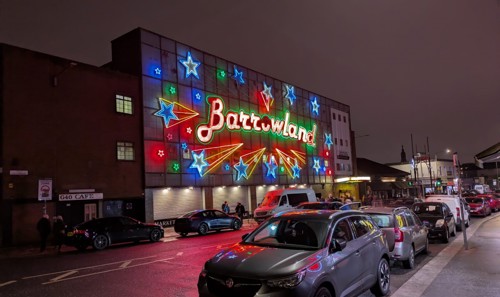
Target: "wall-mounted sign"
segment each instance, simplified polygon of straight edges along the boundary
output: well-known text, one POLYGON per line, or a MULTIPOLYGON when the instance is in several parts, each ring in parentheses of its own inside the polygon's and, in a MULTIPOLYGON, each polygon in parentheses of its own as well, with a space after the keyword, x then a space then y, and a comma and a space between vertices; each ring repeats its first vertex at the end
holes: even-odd
POLYGON ((103 193, 73 193, 71 194, 60 194, 59 197, 59 201, 71 201, 90 200, 98 200, 103 199, 103 193))

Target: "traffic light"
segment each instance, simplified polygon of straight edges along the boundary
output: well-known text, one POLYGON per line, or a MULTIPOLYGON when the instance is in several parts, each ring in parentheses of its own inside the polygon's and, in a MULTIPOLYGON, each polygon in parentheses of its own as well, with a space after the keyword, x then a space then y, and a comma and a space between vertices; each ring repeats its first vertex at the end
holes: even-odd
POLYGON ((436 182, 436 186, 439 187, 442 185, 442 181, 441 178, 437 178, 436 182))

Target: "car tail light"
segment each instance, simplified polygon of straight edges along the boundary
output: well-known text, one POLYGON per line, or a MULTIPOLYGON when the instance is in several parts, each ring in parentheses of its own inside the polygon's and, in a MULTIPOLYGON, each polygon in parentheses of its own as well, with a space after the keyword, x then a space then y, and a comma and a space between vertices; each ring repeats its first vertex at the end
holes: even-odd
POLYGON ((87 232, 84 230, 74 230, 73 234, 76 234, 74 235, 79 234, 83 235, 87 232))
POLYGON ((456 207, 457 214, 457 218, 461 217, 460 216, 460 208, 458 207, 456 207))
POLYGON ((395 241, 398 242, 403 242, 404 240, 404 233, 397 227, 394 228, 395 237, 395 241))

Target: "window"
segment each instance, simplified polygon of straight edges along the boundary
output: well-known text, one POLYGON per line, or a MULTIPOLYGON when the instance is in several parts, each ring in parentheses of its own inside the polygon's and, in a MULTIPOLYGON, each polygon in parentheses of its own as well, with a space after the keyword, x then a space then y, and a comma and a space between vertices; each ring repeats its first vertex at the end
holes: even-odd
POLYGON ((336 120, 336 114, 334 113, 331 115, 333 116, 333 120, 336 120))
POLYGON ((346 118, 347 117, 343 116, 343 122, 346 123, 346 118))
POLYGON ((306 193, 299 193, 295 194, 288 194, 287 197, 288 195, 289 204, 292 206, 296 206, 302 202, 306 202, 308 201, 308 197, 306 193))
POLYGON ((133 143, 127 142, 117 142, 117 159, 120 160, 134 160, 134 150, 133 143))
POLYGON ((345 219, 338 222, 334 229, 333 238, 336 239, 342 239, 346 241, 349 241, 353 239, 353 237, 350 226, 347 220, 345 219))
POLYGON ((341 119, 341 115, 339 113, 338 117, 338 121, 339 121, 343 120, 341 119))
POLYGON ((343 146, 343 139, 340 139, 340 146, 343 146))
POLYGON ((339 144, 338 143, 338 141, 336 137, 335 139, 335 145, 339 144))
POLYGON ((116 112, 121 113, 129 114, 133 114, 132 99, 133 98, 121 95, 116 94, 116 112))
POLYGON ((356 237, 360 237, 368 233, 375 228, 374 227, 372 223, 372 222, 362 217, 352 217, 350 219, 354 227, 356 237))

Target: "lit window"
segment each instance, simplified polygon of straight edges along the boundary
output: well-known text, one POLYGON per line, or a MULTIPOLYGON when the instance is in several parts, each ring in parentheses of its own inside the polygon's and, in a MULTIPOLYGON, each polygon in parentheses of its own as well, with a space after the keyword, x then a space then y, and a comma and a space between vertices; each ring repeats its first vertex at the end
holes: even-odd
POLYGON ((116 111, 120 113, 131 114, 133 113, 132 100, 132 99, 133 98, 125 96, 116 94, 116 111))
POLYGON ((134 148, 133 143, 127 142, 117 142, 117 159, 120 160, 134 160, 134 148))

